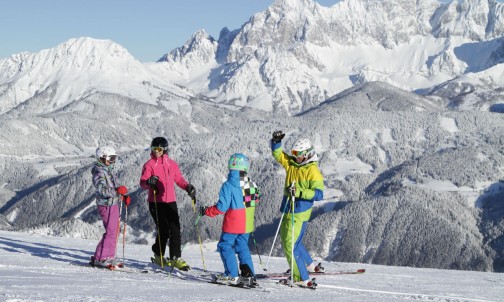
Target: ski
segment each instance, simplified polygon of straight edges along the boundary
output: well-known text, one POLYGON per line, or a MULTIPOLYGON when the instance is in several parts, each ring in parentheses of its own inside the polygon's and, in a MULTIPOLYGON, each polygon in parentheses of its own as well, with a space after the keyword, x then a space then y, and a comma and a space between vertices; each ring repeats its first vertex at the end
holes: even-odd
POLYGON ((190 268, 188 265, 186 269, 181 269, 177 268, 173 265, 166 265, 162 267, 161 266, 161 265, 157 263, 153 257, 149 258, 151 259, 152 264, 160 268, 158 269, 160 270, 167 273, 169 275, 171 275, 174 271, 178 270, 179 271, 183 271, 187 272, 191 270, 191 266, 190 268))
POLYGON ((316 279, 314 278, 307 282, 309 283, 306 285, 299 283, 297 283, 291 284, 289 279, 280 279, 278 282, 278 284, 287 286, 292 287, 307 289, 315 290, 317 286, 316 279))
POLYGON ((111 265, 104 267, 103 266, 89 265, 93 268, 105 270, 120 272, 131 273, 147 273, 146 271, 142 271, 134 269, 123 267, 125 266, 117 266, 111 265))
POLYGON ((330 275, 334 275, 353 274, 361 274, 365 273, 366 270, 364 269, 356 269, 358 270, 350 271, 344 271, 326 272, 322 272, 320 273, 316 272, 310 273, 311 276, 330 275))
POLYGON ((173 271, 174 267, 169 265, 162 266, 158 263, 155 261, 154 257, 152 257, 150 258, 152 265, 153 269, 158 273, 165 273, 169 275, 171 275, 172 271, 173 271))
MULTIPOLYGON (((212 280, 206 282, 208 283, 218 285, 234 287, 234 288, 251 289, 259 289, 258 287, 252 286, 246 286, 242 284, 228 284, 222 283, 212 280)), ((261 291, 263 291, 262 288, 261 291)))
POLYGON ((96 269, 108 271, 122 272, 129 273, 148 273, 148 270, 143 270, 135 268, 125 267, 124 265, 118 266, 120 265, 111 265, 106 267, 94 265, 94 264, 90 262, 85 262, 73 261, 68 263, 71 265, 74 265, 82 267, 86 267, 96 269))
MULTIPOLYGON (((361 274, 365 273, 365 269, 356 269, 358 270, 348 271, 344 271, 324 272, 319 272, 321 273, 314 272, 310 272, 310 277, 321 276, 343 275, 346 274, 361 274)), ((289 273, 283 272, 285 273, 268 273, 256 274, 256 278, 260 279, 267 278, 275 279, 284 278, 289 276, 289 273)))
POLYGON ((269 292, 269 291, 261 287, 257 284, 253 278, 240 277, 239 283, 237 284, 231 284, 220 282, 219 283, 218 278, 216 274, 211 274, 211 280, 206 282, 213 284, 233 287, 235 288, 239 288, 251 290, 255 290, 263 292, 269 292))
MULTIPOLYGON (((152 272, 166 275, 168 277, 174 276, 184 280, 190 279, 194 280, 203 277, 208 277, 211 275, 207 271, 203 271, 200 269, 196 268, 188 270, 180 270, 174 267, 167 265, 162 267, 158 264, 151 257, 151 264, 148 264, 152 272)), ((203 280, 206 282, 207 280, 203 280)))
POLYGON ((190 281, 197 282, 206 283, 237 288, 252 290, 264 292, 269 292, 269 291, 259 286, 257 283, 253 284, 251 278, 242 278, 241 284, 229 284, 218 282, 216 279, 216 273, 201 272, 197 273, 196 272, 176 271, 171 276, 177 277, 185 281, 190 281))

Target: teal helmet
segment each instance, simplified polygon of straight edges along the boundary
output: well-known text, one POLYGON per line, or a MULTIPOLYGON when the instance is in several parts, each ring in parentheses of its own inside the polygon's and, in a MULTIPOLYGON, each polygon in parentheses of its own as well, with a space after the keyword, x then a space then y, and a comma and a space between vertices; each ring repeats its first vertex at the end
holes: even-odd
POLYGON ((250 165, 248 157, 241 153, 234 153, 230 158, 228 162, 228 169, 231 170, 236 170, 248 172, 249 167, 250 165))

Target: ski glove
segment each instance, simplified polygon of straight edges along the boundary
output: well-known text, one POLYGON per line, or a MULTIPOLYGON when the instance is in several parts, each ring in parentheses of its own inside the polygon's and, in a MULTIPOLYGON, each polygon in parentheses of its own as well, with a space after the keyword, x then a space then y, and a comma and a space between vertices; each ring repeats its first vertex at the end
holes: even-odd
POLYGON ((300 189, 296 189, 296 186, 292 186, 288 188, 290 196, 293 196, 297 198, 302 198, 302 191, 300 189))
POLYGON ((205 216, 206 214, 207 207, 205 206, 200 206, 198 212, 200 216, 205 216))
POLYGON ((117 193, 121 195, 124 195, 128 193, 128 191, 127 187, 123 186, 119 186, 116 190, 117 193))
POLYGON ((128 195, 124 196, 123 195, 123 200, 126 206, 129 206, 131 202, 131 197, 128 195))
POLYGON ((272 139, 273 143, 280 143, 285 136, 285 134, 280 130, 276 130, 278 131, 274 131, 272 135, 272 139))
POLYGON ((154 175, 152 176, 147 180, 147 184, 151 186, 152 188, 152 186, 156 186, 157 183, 159 178, 159 177, 154 175))
POLYGON ((188 184, 185 189, 189 196, 193 199, 195 199, 196 194, 196 190, 195 188, 192 184, 188 184))

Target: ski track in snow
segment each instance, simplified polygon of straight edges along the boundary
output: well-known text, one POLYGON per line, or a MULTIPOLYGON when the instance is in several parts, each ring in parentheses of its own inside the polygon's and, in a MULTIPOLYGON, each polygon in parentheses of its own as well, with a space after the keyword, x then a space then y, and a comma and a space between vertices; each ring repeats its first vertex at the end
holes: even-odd
POLYGON ((474 299, 470 299, 461 297, 451 296, 431 295, 415 293, 409 293, 386 291, 368 290, 364 289, 345 287, 329 285, 319 285, 318 288, 328 288, 335 289, 343 291, 347 291, 356 292, 359 294, 365 293, 374 294, 371 296, 381 296, 384 298, 391 295, 394 296, 399 296, 409 300, 432 301, 465 301, 486 302, 490 302, 490 300, 474 299))

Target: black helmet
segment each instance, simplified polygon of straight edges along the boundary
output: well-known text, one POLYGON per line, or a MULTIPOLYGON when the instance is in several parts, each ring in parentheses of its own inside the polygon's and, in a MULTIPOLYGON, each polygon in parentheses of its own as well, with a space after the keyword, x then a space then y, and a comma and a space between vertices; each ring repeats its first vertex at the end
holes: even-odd
POLYGON ((151 148, 155 147, 159 147, 163 148, 164 152, 162 153, 166 154, 168 149, 168 141, 163 137, 157 137, 153 139, 151 143, 151 148))

